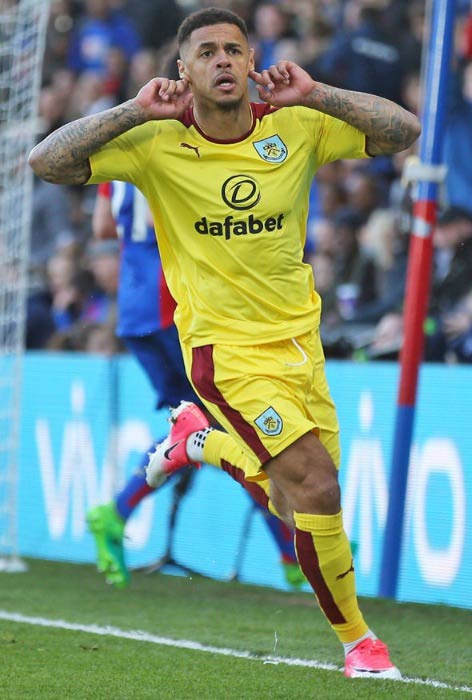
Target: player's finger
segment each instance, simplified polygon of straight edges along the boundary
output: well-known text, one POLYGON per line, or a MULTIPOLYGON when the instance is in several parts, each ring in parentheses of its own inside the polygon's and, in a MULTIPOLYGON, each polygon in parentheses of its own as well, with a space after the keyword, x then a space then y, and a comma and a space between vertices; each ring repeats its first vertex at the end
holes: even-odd
POLYGON ((280 73, 283 77, 285 81, 290 81, 290 75, 289 66, 291 65, 290 61, 282 60, 277 63, 277 68, 280 73))
POLYGON ((177 84, 175 80, 169 80, 166 89, 164 90, 161 89, 160 94, 161 98, 166 101, 172 100, 176 94, 177 84))
POLYGON ((273 83, 287 83, 287 73, 284 74, 279 66, 274 64, 273 66, 272 64, 268 70, 269 74, 273 83))
POLYGON ((184 78, 177 81, 176 80, 175 94, 180 95, 178 96, 185 94, 188 90, 189 92, 189 85, 188 80, 184 78))
POLYGON ((262 79, 260 73, 254 70, 252 70, 248 72, 248 75, 255 83, 260 84, 262 79))
POLYGON ((269 71, 265 68, 261 73, 261 85, 265 86, 268 90, 272 90, 275 86, 270 75, 269 71))
POLYGON ((265 87, 266 86, 259 85, 257 84, 256 86, 260 99, 265 102, 270 103, 272 98, 272 92, 265 87))
POLYGON ((160 78, 159 96, 162 97, 165 95, 169 85, 170 81, 169 79, 165 78, 160 78))

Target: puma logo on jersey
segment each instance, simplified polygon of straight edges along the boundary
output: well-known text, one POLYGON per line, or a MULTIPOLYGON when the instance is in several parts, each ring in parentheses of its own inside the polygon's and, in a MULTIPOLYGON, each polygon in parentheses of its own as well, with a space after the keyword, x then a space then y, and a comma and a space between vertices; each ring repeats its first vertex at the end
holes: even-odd
POLYGON ((198 158, 200 158, 199 147, 197 146, 193 146, 185 142, 180 143, 180 145, 181 147, 190 149, 191 150, 195 151, 196 154, 198 158))

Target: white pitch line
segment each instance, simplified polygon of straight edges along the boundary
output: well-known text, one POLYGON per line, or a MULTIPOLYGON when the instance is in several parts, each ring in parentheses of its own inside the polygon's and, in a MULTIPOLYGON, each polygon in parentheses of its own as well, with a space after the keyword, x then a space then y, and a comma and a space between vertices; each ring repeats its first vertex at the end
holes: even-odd
MULTIPOLYGON (((68 622, 63 620, 52 620, 47 618, 26 616, 20 613, 12 613, 0 610, 0 619, 18 623, 23 623, 35 626, 64 629, 70 631, 77 631, 102 636, 108 636, 155 644, 174 648, 185 649, 262 662, 268 664, 306 667, 329 671, 343 671, 337 665, 313 660, 273 656, 274 655, 260 656, 248 651, 243 651, 221 647, 215 647, 184 639, 173 639, 159 636, 143 631, 128 631, 110 626, 88 625, 68 622)), ((472 687, 466 686, 455 686, 438 680, 403 677, 399 682, 425 686, 472 694, 472 687)))

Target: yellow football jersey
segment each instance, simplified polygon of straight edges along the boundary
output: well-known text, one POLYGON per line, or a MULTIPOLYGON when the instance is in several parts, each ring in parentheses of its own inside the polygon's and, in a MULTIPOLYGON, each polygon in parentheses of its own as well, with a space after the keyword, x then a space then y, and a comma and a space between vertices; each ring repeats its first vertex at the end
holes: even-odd
POLYGON ((213 141, 201 132, 190 108, 181 120, 152 121, 132 129, 106 145, 90 159, 92 174, 89 184, 121 179, 135 184, 148 199, 154 219, 163 267, 169 288, 177 303, 175 318, 181 339, 194 347, 216 343, 247 345, 298 336, 319 324, 320 300, 314 288, 311 266, 303 263, 309 193, 312 178, 320 166, 338 158, 365 158, 365 135, 344 122, 308 108, 294 107, 275 109, 267 105, 252 103, 253 124, 249 133, 237 141, 213 141))

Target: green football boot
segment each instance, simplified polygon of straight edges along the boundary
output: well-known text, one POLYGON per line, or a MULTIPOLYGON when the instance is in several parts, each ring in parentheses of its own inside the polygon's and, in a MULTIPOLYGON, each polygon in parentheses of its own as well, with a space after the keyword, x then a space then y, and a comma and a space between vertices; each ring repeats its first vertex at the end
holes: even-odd
POLYGON ((130 574, 125 563, 123 542, 125 522, 117 513, 114 503, 96 506, 87 513, 87 523, 95 541, 97 553, 97 570, 105 575, 106 582, 118 588, 123 588, 127 586, 130 580, 130 574))
POLYGON ((300 589, 303 584, 306 583, 306 578, 300 568, 299 564, 295 562, 290 562, 281 560, 281 564, 283 569, 284 575, 286 581, 292 588, 297 590, 300 589))

